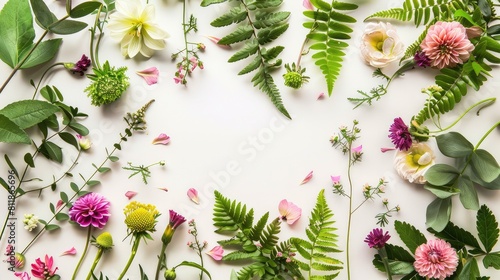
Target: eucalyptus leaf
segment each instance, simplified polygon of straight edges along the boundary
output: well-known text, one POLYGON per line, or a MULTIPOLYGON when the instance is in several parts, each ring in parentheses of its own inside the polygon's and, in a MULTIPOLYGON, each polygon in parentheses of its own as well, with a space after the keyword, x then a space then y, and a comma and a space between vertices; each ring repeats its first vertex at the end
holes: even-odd
POLYGON ((98 1, 87 1, 78 5, 72 9, 69 13, 70 17, 73 18, 78 18, 83 17, 97 10, 102 4, 98 1))
MULTIPOLYGON (((35 49, 23 64, 20 69, 24 69, 34 67, 44 63, 54 58, 58 51, 62 42, 62 38, 55 38, 57 39, 52 39, 41 42, 35 49)), ((22 53, 27 53, 28 49, 22 53)))
POLYGON ((464 208, 471 210, 479 210, 479 199, 475 188, 472 182, 468 177, 460 176, 459 176, 454 185, 456 188, 460 190, 460 200, 464 208))
POLYGON ((449 186, 436 186, 431 184, 427 182, 423 187, 433 193, 437 197, 442 199, 447 198, 460 193, 460 190, 456 188, 449 186))
POLYGON ((15 123, 5 116, 0 114, 0 142, 9 143, 17 143, 30 144, 31 142, 30 138, 27 133, 23 130, 15 123))
POLYGON ((466 157, 473 151, 474 147, 464 136, 457 132, 451 132, 443 134, 437 136, 436 141, 439 149, 443 155, 454 158, 466 157))
POLYGON ((450 165, 444 164, 435 164, 426 171, 424 176, 427 181, 431 184, 437 186, 443 186, 448 184, 454 180, 458 177, 459 171, 454 167, 450 165))
POLYGON ((442 231, 446 226, 449 222, 451 213, 452 205, 451 198, 442 199, 437 198, 428 205, 426 212, 426 225, 431 228, 438 232, 442 231))
POLYGON ((67 143, 73 146, 78 150, 79 149, 79 145, 77 140, 73 134, 66 132, 61 132, 58 134, 61 139, 67 143))
POLYGON ((76 33, 84 29, 88 26, 86 23, 78 21, 70 20, 66 20, 62 21, 50 26, 49 29, 52 32, 56 34, 67 35, 76 33))
POLYGON ((26 50, 31 48, 35 36, 35 32, 33 28, 33 20, 28 0, 9 0, 5 5, 0 13, 0 59, 12 68, 16 67, 20 60, 19 54, 26 50))
POLYGON ((37 100, 22 100, 10 104, 6 106, 0 110, 0 114, 8 118, 18 126, 22 129, 28 128, 41 122, 59 110, 60 108, 48 102, 37 100))
POLYGON ((41 25, 42 29, 43 27, 46 31, 50 25, 54 23, 54 19, 55 17, 51 11, 49 9, 43 0, 30 0, 33 12, 38 22, 41 25))
POLYGON ((500 167, 498 163, 492 155, 487 151, 482 149, 478 149, 472 154, 471 163, 473 169, 478 176, 484 181, 488 183, 496 179, 500 174, 500 167))

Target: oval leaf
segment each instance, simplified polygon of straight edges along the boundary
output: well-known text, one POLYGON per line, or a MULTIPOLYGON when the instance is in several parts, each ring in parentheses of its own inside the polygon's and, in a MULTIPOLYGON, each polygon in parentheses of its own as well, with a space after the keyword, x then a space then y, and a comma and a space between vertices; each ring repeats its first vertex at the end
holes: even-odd
POLYGON ((48 158, 57 162, 61 163, 63 158, 62 150, 59 146, 52 142, 48 141, 43 143, 40 147, 42 153, 48 158))
POLYGON ((47 29, 54 21, 55 16, 53 14, 49 9, 43 0, 30 0, 33 12, 38 22, 41 26, 42 28, 47 29))
POLYGON ((23 130, 20 127, 5 116, 0 114, 0 142, 9 143, 17 143, 30 144, 31 141, 27 133, 23 130))
POLYGON ((59 137, 67 143, 73 146, 77 149, 79 149, 79 145, 77 140, 73 134, 66 132, 61 132, 57 135, 59 135, 59 137))
POLYGON ((463 136, 459 133, 455 132, 449 132, 449 133, 438 135, 436 139, 439 150, 446 156, 454 158, 466 157, 473 152, 474 146, 463 136))
POLYGON ((79 18, 87 15, 93 12, 99 8, 102 4, 98 1, 87 1, 76 6, 75 8, 71 9, 70 13, 69 13, 71 18, 79 18))
POLYGON ((451 213, 452 204, 450 198, 443 199, 437 198, 432 202, 428 206, 426 212, 426 225, 432 228, 436 231, 439 232, 443 230, 449 222, 451 213))
MULTIPOLYGON (((52 39, 41 42, 35 49, 23 64, 20 69, 25 69, 37 66, 46 62, 52 59, 56 54, 59 49, 62 42, 62 38, 55 38, 57 39, 52 39)), ((26 52, 30 49, 24 51, 22 57, 26 52)))
POLYGON ((478 210, 479 208, 479 201, 477 193, 475 188, 472 182, 469 178, 465 178, 462 176, 460 176, 455 183, 454 186, 460 190, 460 195, 459 195, 461 203, 467 209, 474 210, 478 210))
POLYGON ((459 172, 455 167, 445 164, 435 164, 426 172, 424 176, 427 181, 431 184, 437 186, 443 186, 450 183, 451 182, 456 179, 459 173, 459 172))
POLYGON ((49 27, 50 31, 51 31, 56 34, 66 35, 69 34, 73 34, 78 32, 86 28, 87 24, 83 22, 70 20, 65 20, 63 21, 58 23, 54 25, 49 27))
POLYGON ((1 114, 8 118, 18 126, 22 129, 28 128, 41 122, 56 112, 60 110, 58 107, 45 101, 35 100, 22 100, 10 104, 0 110, 0 114, 1 114))
POLYGON ((500 174, 500 167, 498 163, 492 155, 485 150, 479 149, 472 154, 471 162, 473 168, 475 172, 481 179, 487 183, 489 183, 496 179, 500 174))

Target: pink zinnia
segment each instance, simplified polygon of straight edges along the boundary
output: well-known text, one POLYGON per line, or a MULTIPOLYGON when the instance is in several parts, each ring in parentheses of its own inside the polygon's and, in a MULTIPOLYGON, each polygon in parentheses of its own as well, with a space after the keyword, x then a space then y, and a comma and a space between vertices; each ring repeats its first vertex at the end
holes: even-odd
POLYGON ((474 48, 467 36, 466 30, 464 26, 457 22, 444 22, 440 21, 428 28, 427 34, 420 46, 422 50, 430 61, 432 66, 441 69, 447 67, 453 67, 458 64, 462 64, 469 59, 470 55, 474 48))
POLYGON ((40 258, 35 259, 35 263, 31 264, 32 269, 31 270, 32 275, 37 278, 42 279, 49 279, 53 276, 54 276, 56 271, 58 267, 53 268, 53 257, 49 257, 48 255, 45 255, 45 262, 42 262, 40 258))
POLYGON ((110 215, 109 211, 110 203, 106 198, 99 194, 91 192, 77 199, 73 204, 69 211, 70 219, 73 221, 77 222, 80 226, 85 227, 92 226, 101 229, 104 227, 108 220, 110 215))
POLYGON ((414 266, 419 275, 423 277, 439 279, 442 280, 454 273, 458 265, 458 257, 456 252, 447 241, 439 239, 431 240, 426 243, 421 245, 416 249, 414 266))

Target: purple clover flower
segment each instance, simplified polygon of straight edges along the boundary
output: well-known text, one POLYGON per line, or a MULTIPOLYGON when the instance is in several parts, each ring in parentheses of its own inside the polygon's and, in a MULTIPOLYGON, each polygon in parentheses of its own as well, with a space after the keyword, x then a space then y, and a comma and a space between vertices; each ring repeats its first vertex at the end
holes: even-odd
POLYGON ((386 231, 385 234, 381 228, 376 228, 371 231, 367 236, 364 241, 365 242, 367 243, 370 248, 380 249, 384 247, 386 243, 390 238, 390 235, 386 231))
POLYGON ((91 192, 77 199, 73 204, 69 211, 70 219, 78 224, 83 227, 87 227, 92 226, 101 229, 104 227, 108 220, 110 215, 109 211, 110 203, 105 197, 99 194, 91 192))
POLYGON ((76 73, 80 73, 80 76, 83 76, 85 71, 86 71, 91 64, 91 62, 89 58, 84 54, 83 54, 81 58, 70 70, 74 74, 76 73))
POLYGON ((409 131, 408 127, 400 117, 394 119, 394 123, 390 126, 389 133, 390 131, 389 137, 390 137, 393 144, 395 145, 397 149, 402 150, 407 150, 411 147, 412 143, 412 139, 411 134, 409 131))
POLYGON ((430 66, 431 65, 431 61, 430 60, 424 52, 420 51, 416 53, 415 52, 414 58, 415 64, 421 67, 425 68, 430 66))

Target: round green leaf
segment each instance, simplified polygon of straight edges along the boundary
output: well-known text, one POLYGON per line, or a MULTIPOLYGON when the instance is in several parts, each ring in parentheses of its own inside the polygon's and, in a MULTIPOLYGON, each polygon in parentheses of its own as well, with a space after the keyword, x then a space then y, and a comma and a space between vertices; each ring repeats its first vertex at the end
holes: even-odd
POLYGON ((473 168, 475 172, 481 179, 487 183, 489 183, 496 179, 500 174, 500 166, 492 155, 485 150, 479 149, 472 154, 471 163, 473 168))
POLYGON ((479 208, 479 201, 477 193, 475 188, 472 182, 469 178, 461 176, 456 180, 454 186, 460 190, 460 195, 459 195, 462 205, 467 209, 474 210, 478 210, 479 208))
POLYGON ((459 133, 455 132, 450 132, 445 134, 442 134, 436 137, 437 144, 440 151, 446 156, 454 158, 466 157, 473 151, 474 147, 466 138, 459 133))
POLYGON ((431 184, 437 186, 443 186, 448 184, 457 178, 459 171, 455 167, 445 164, 435 164, 426 172, 424 176, 427 181, 431 184))
POLYGON ((432 227, 435 231, 440 232, 445 228, 448 223, 450 219, 451 212, 452 206, 451 198, 442 199, 438 198, 432 202, 428 205, 426 213, 426 223, 427 227, 432 227))

